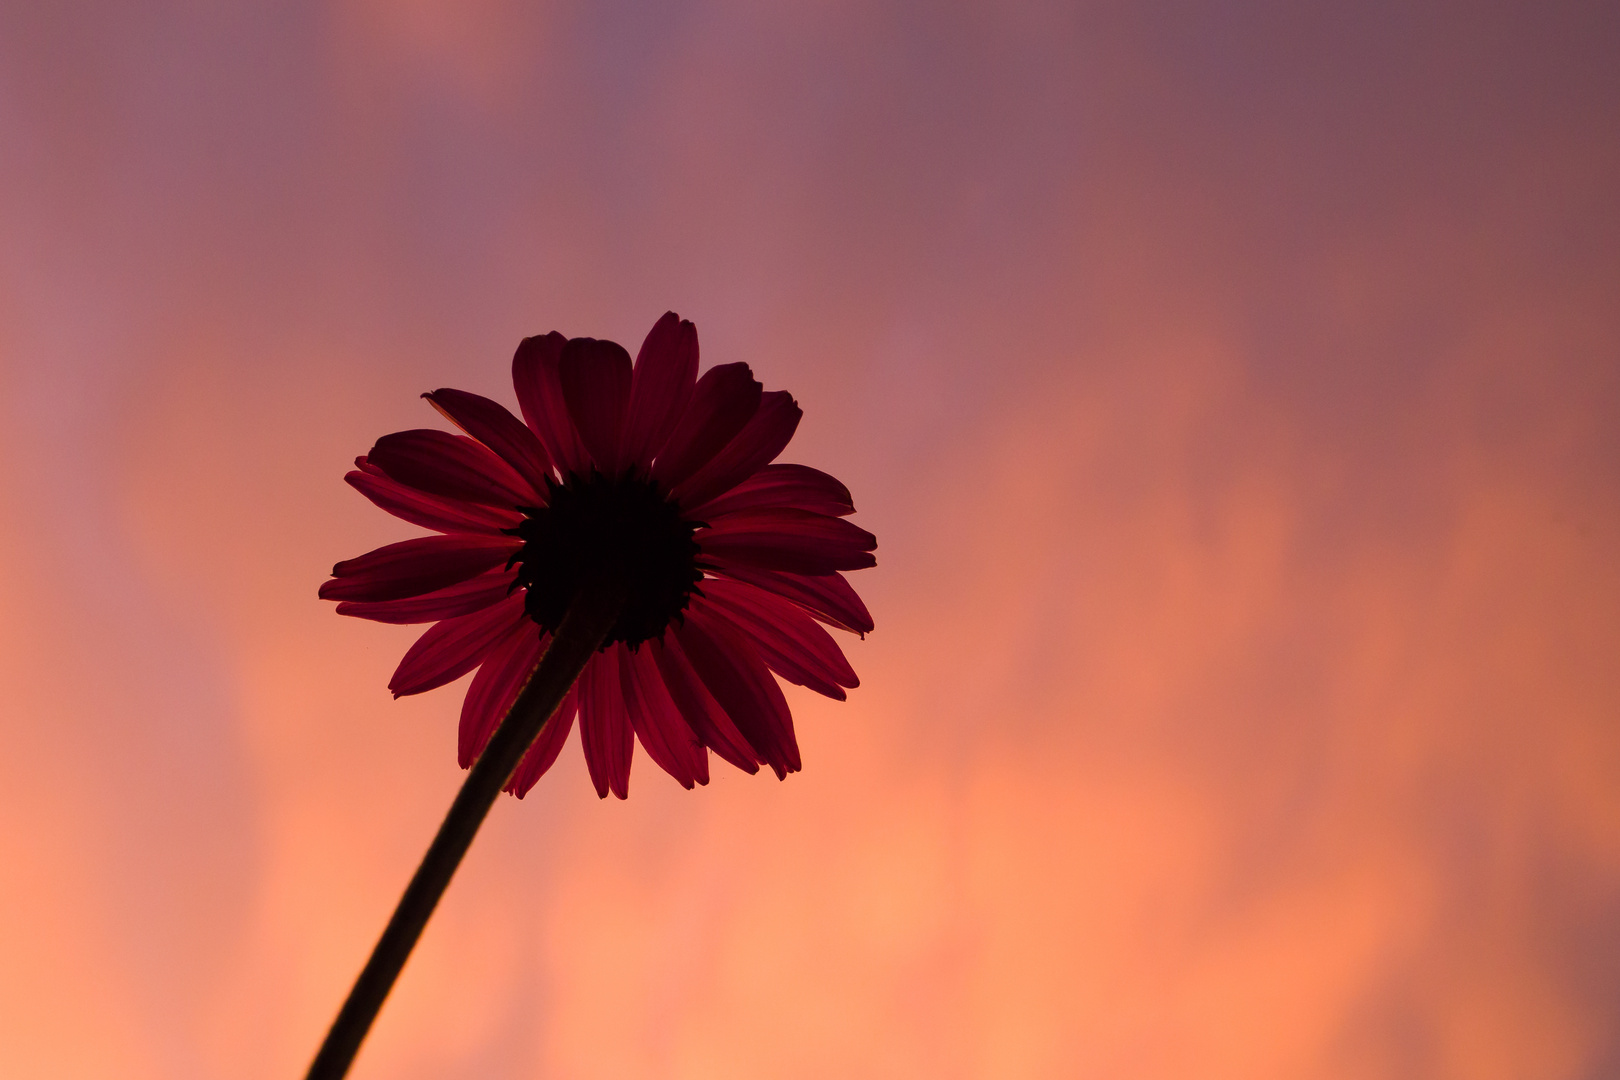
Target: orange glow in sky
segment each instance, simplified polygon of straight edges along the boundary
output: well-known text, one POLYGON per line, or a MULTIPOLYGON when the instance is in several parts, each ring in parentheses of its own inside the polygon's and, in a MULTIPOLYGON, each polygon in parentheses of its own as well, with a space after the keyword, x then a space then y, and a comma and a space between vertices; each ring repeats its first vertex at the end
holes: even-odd
POLYGON ((335 2, 132 6, 0 3, 0 899, 0 1077, 253 1080, 300 1075, 459 783, 455 728, 464 683, 396 703, 384 687, 415 630, 338 618, 315 594, 334 561, 408 534, 340 479, 381 433, 440 423, 418 393, 453 385, 513 403, 507 365, 520 337, 552 330, 637 343, 667 308, 697 322, 705 365, 742 360, 806 411, 788 455, 847 482, 880 564, 854 576, 878 629, 843 644, 863 683, 843 705, 789 687, 806 768, 782 782, 716 765, 711 785, 688 793, 639 754, 627 803, 594 797, 576 742, 527 799, 498 803, 356 1063, 355 1078, 946 1078, 1595 1080, 1620 1073, 1620 99, 1620 18, 1601 5, 954 4, 335 2))

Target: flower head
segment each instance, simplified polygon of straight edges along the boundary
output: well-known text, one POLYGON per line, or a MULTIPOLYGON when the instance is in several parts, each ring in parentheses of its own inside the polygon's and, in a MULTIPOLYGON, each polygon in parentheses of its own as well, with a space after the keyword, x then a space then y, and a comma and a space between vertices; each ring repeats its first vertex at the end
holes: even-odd
POLYGON ((617 343, 552 334, 524 339, 513 358, 513 381, 523 420, 491 399, 444 388, 423 395, 465 435, 423 428, 384 436, 345 479, 384 510, 437 534, 405 540, 338 564, 319 592, 343 614, 393 623, 433 623, 402 659, 389 685, 396 697, 431 690, 476 669, 460 713, 459 761, 465 769, 477 758, 530 675, 584 582, 608 573, 622 583, 627 600, 607 636, 506 787, 520 798, 554 762, 577 716, 588 770, 599 795, 626 797, 634 742, 685 787, 707 782, 709 751, 751 774, 766 764, 780 777, 801 767, 792 719, 775 675, 839 700, 859 681, 823 624, 865 635, 873 620, 841 572, 874 565, 875 537, 843 519, 854 510, 848 490, 831 476, 806 466, 772 463, 792 437, 802 413, 788 392, 765 392, 745 363, 716 366, 697 378, 698 348, 694 325, 669 312, 653 327, 634 362, 617 343))

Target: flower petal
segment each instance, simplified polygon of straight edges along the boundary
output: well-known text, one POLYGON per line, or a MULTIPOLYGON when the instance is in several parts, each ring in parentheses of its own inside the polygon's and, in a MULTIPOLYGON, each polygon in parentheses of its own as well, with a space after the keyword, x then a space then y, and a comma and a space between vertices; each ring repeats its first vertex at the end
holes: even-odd
POLYGON ((744 426, 758 409, 763 388, 753 377, 747 363, 734 363, 711 368, 697 381, 690 403, 652 465, 652 475, 665 491, 671 490, 714 458, 744 426))
POLYGON ((414 538, 385 546, 333 566, 333 579, 322 584, 319 598, 333 600, 384 601, 425 594, 474 577, 506 562, 523 543, 514 537, 464 533, 414 538))
POLYGON ((594 464, 605 474, 616 477, 620 471, 620 441, 632 380, 632 365, 628 352, 615 342, 576 337, 566 344, 559 359, 559 379, 570 416, 594 464))
POLYGON ((488 398, 453 388, 442 388, 422 395, 443 415, 506 462, 526 481, 535 501, 527 505, 542 506, 550 471, 550 463, 544 448, 532 430, 502 405, 488 398))
POLYGON ((727 624, 699 606, 688 608, 685 621, 677 627, 677 636, 694 670, 764 763, 771 766, 779 778, 800 769, 801 763, 791 718, 783 693, 750 643, 727 624))
POLYGON ((849 490, 834 477, 810 467, 796 464, 770 464, 764 466, 734 487, 687 512, 690 519, 707 521, 724 514, 746 509, 791 508, 836 517, 852 514, 854 510, 849 490))
POLYGON ((692 603, 713 606, 718 617, 726 619, 747 636, 771 670, 788 680, 837 700, 846 700, 845 687, 855 688, 860 682, 835 641, 811 616, 791 602, 753 586, 712 577, 702 583, 703 598, 693 597, 692 603))
POLYGON ((396 698, 437 688, 460 677, 482 662, 498 642, 525 618, 523 595, 515 594, 503 601, 471 614, 441 621, 430 627, 406 653, 389 683, 389 688, 396 698))
POLYGON ((383 436, 368 454, 368 460, 396 480, 427 493, 479 504, 509 508, 534 504, 536 496, 531 486, 512 468, 481 443, 471 438, 433 429, 416 429, 383 436))
POLYGON ((716 567, 731 564, 812 575, 859 569, 877 565, 871 551, 876 547, 876 537, 845 520, 788 508, 741 510, 714 518, 707 528, 699 529, 694 537, 702 553, 703 565, 716 567))
POLYGON ((531 621, 523 620, 512 627, 504 638, 493 647, 473 678, 462 705, 458 734, 458 762, 462 768, 469 768, 482 752, 537 665, 548 638, 531 621))
POLYGON ((540 374, 548 359, 555 361, 566 342, 566 337, 559 332, 553 331, 547 334, 528 337, 522 340, 514 353, 512 371, 514 390, 519 402, 520 412, 527 426, 538 435, 547 419, 546 393, 540 387, 540 374))
POLYGON ((697 783, 708 783, 707 753, 673 701, 658 669, 650 649, 629 650, 620 644, 619 671, 625 701, 635 733, 650 757, 685 788, 690 789, 697 783))
POLYGON ((794 602, 824 623, 862 635, 874 630, 874 623, 868 610, 848 582, 839 574, 808 576, 728 564, 717 571, 731 579, 749 583, 794 602))
POLYGON ((589 662, 579 680, 581 742, 591 778, 599 798, 606 798, 610 790, 621 799, 626 799, 634 744, 633 731, 626 708, 618 668, 619 653, 623 648, 622 643, 596 653, 589 662))
POLYGON ((648 642, 645 647, 650 648, 669 695, 695 735, 725 761, 750 774, 758 772, 758 759, 753 749, 703 683, 671 630, 666 632, 663 638, 648 642))
POLYGON ((394 624, 410 624, 431 622, 467 614, 500 601, 511 593, 516 574, 512 569, 497 569, 422 595, 383 601, 343 601, 335 608, 338 614, 394 624))
POLYGON ((567 339, 556 331, 547 335, 527 338, 518 347, 513 359, 513 383, 525 421, 542 443, 551 462, 564 477, 570 472, 582 474, 588 472, 590 460, 569 413, 558 376, 558 364, 567 339))
POLYGON ((646 337, 635 362, 631 392, 621 443, 621 459, 624 464, 639 466, 643 472, 663 447, 689 403, 694 390, 699 357, 698 340, 694 325, 669 311, 656 324, 646 337))
POLYGON ((684 506, 700 505, 730 490, 751 476, 781 453, 791 439, 803 413, 787 391, 763 393, 759 407, 743 428, 712 460, 671 491, 671 498, 684 506))
POLYGON ((399 518, 420 526, 442 532, 471 532, 496 533, 521 523, 522 515, 514 509, 503 509, 446 499, 419 491, 388 476, 362 456, 356 459, 357 469, 346 474, 344 479, 379 507, 399 518))
POLYGON ((573 726, 578 707, 577 684, 567 692, 555 713, 546 721, 537 737, 523 757, 504 790, 521 799, 555 762, 562 749, 573 726))

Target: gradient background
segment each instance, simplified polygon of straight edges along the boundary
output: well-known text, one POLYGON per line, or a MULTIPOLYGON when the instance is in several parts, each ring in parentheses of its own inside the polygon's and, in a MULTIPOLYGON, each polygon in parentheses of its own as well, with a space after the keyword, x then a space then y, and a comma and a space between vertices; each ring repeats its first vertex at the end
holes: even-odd
POLYGON ((314 594, 332 562, 411 533, 340 482, 349 460, 384 432, 437 422, 417 393, 455 385, 511 401, 507 361, 520 336, 555 329, 636 344, 667 307, 698 322, 706 364, 744 359, 807 411, 789 455, 843 477, 880 543, 878 568, 855 576, 879 629, 847 650, 865 683, 845 706, 792 693, 807 769, 783 783, 726 770, 689 795, 639 755, 629 803, 595 799, 576 748, 524 803, 500 802, 359 1059, 356 1077, 1595 1078, 1620 1075, 1620 7, 1610 4, 1205 3, 554 3, 424 0, 228 4, 0 4, 0 1076, 178 1079, 298 1076, 454 792, 457 687, 393 703, 383 687, 414 631, 337 618, 314 594))

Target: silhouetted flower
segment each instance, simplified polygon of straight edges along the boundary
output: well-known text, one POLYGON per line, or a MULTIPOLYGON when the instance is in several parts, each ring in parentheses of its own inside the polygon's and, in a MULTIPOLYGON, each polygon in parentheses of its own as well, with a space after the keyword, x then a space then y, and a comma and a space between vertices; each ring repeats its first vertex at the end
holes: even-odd
POLYGON ((854 511, 848 490, 833 477, 803 465, 771 464, 792 437, 802 413, 788 392, 765 392, 742 362, 713 367, 699 379, 695 326, 669 312, 650 331, 635 362, 617 343, 552 334, 524 339, 513 360, 513 380, 523 422, 493 400, 444 388, 423 395, 466 435, 423 429, 385 435, 345 478, 379 507, 438 534, 405 540, 338 564, 319 592, 344 614, 393 623, 434 623, 404 656, 389 685, 396 697, 437 688, 477 668, 460 713, 459 760, 464 769, 476 759, 517 696, 584 580, 609 562, 629 579, 629 600, 606 638, 506 786, 521 798, 555 760, 578 714, 585 759, 598 794, 626 797, 634 740, 685 788, 708 781, 708 750, 751 774, 765 763, 780 777, 801 767, 789 706, 771 673, 839 700, 859 682, 836 643, 818 622, 864 635, 874 623, 841 572, 874 565, 875 537, 842 519, 854 511))

